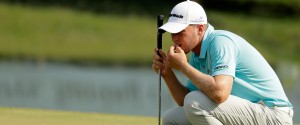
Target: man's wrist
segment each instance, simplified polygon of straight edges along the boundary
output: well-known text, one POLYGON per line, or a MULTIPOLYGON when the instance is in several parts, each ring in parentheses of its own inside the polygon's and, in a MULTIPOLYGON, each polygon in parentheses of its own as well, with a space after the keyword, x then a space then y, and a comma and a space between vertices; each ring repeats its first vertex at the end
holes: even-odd
POLYGON ((173 72, 174 71, 170 68, 166 71, 167 72, 163 74, 162 77, 165 77, 163 78, 171 76, 173 72))
POLYGON ((180 71, 184 74, 186 75, 189 74, 189 70, 190 72, 189 67, 191 66, 187 63, 183 65, 179 70, 180 71))

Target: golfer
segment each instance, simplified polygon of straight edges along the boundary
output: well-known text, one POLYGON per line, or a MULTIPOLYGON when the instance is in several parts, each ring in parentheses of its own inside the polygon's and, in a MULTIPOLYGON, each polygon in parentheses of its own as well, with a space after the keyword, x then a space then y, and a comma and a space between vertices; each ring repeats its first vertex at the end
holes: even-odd
POLYGON ((179 106, 165 112, 162 119, 164 125, 292 125, 293 110, 292 105, 289 101, 277 76, 271 67, 260 53, 244 39, 237 35, 231 32, 223 30, 215 30, 213 26, 208 23, 206 14, 203 8, 198 3, 191 1, 185 1, 176 5, 172 10, 169 17, 168 22, 158 29, 164 30, 170 33, 174 45, 169 48, 168 52, 164 52, 156 48, 152 67, 157 73, 161 69, 161 74, 166 83, 173 98, 179 106), (183 73, 188 79, 185 84, 181 84, 172 70, 175 69, 183 73), (186 54, 190 52, 190 57, 188 62, 186 54), (158 51, 161 56, 156 54, 158 51))

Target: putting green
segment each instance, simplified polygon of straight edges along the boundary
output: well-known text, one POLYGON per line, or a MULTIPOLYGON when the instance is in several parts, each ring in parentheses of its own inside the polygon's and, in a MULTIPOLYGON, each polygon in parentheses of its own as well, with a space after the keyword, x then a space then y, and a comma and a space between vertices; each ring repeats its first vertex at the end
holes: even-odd
POLYGON ((157 123, 157 119, 153 117, 135 116, 118 115, 110 114, 87 113, 73 112, 64 111, 48 110, 33 109, 13 108, 0 108, 0 124, 3 125, 152 125, 157 123))

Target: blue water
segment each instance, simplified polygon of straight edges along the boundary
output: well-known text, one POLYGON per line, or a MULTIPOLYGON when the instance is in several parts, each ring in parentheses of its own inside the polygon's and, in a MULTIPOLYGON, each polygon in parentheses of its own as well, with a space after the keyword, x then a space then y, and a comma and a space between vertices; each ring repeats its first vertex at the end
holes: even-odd
MULTIPOLYGON (((64 64, 57 64, 53 63, 49 64, 38 64, 22 62, 0 62, 0 107, 24 107, 50 109, 89 112, 111 113, 150 116, 156 116, 158 113, 158 75, 153 72, 150 67, 143 68, 101 67, 83 67, 64 64)), ((290 100, 294 106, 295 114, 294 121, 299 123, 300 119, 298 115, 300 103, 298 97, 300 94, 300 89, 299 78, 297 82, 289 86, 285 86, 285 90, 290 100)), ((169 94, 168 91, 162 80, 162 112, 163 112, 172 107, 176 106, 169 94)), ((187 79, 179 73, 175 72, 179 77, 180 81, 184 82, 187 79)))

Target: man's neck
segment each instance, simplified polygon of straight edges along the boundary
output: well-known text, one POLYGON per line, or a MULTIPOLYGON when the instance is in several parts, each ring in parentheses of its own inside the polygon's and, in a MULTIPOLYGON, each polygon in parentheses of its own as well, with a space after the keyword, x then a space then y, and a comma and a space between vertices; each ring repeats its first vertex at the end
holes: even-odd
POLYGON ((198 57, 200 55, 202 44, 204 36, 205 33, 202 33, 204 34, 200 36, 200 39, 198 43, 194 49, 192 50, 198 57))
POLYGON ((198 57, 200 54, 202 43, 202 41, 200 41, 198 45, 192 50, 198 57))

